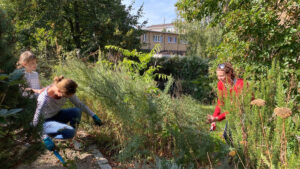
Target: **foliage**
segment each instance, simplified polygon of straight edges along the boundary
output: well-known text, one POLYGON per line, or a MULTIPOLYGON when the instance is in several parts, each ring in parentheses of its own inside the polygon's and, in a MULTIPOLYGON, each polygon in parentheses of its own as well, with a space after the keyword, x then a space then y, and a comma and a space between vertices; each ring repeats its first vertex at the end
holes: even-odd
MULTIPOLYGON (((208 59, 202 59, 204 58, 193 56, 181 57, 177 57, 167 58, 158 58, 152 59, 151 65, 159 65, 162 67, 157 71, 164 74, 171 75, 175 80, 175 81, 170 90, 171 95, 176 97, 180 97, 182 95, 189 95, 203 103, 210 103, 214 100, 214 95, 210 86, 209 85, 211 81, 209 77, 208 66, 208 59)), ((163 89, 165 86, 163 83, 167 81, 158 79, 159 84, 159 88, 163 89)))
POLYGON ((234 96, 226 99, 224 109, 230 112, 226 117, 233 135, 233 146, 237 151, 245 168, 296 168, 299 163, 299 148, 300 146, 297 138, 299 134, 299 110, 295 109, 298 105, 294 105, 292 100, 287 100, 287 95, 283 86, 288 84, 282 80, 282 75, 284 71, 277 65, 273 61, 273 67, 267 72, 268 79, 262 78, 257 82, 249 80, 247 85, 245 85, 242 95, 237 97, 234 96), (286 107, 292 109, 292 115, 285 119, 279 116, 274 110, 277 107, 286 107), (265 100, 265 105, 250 104, 254 93, 256 98, 259 98, 265 100))
POLYGON ((0 163, 3 168, 10 168, 14 166, 19 160, 25 161, 36 157, 37 149, 41 149, 40 144, 32 142, 39 137, 38 133, 40 129, 31 129, 30 123, 33 118, 33 114, 35 107, 36 103, 34 99, 26 99, 19 94, 21 93, 19 89, 22 83, 23 71, 16 71, 8 75, 4 74, 0 74, 0 112, 0 146, 0 163), (30 147, 26 147, 25 144, 31 142, 30 147), (26 154, 30 152, 30 157, 26 154), (35 152, 31 152, 33 148, 35 152))
POLYGON ((15 59, 12 57, 11 52, 12 47, 10 33, 12 27, 7 18, 7 16, 4 11, 0 8, 0 73, 6 73, 12 70, 12 67, 14 63, 15 59))
POLYGON ((219 45, 221 41, 221 30, 218 26, 214 27, 208 26, 207 22, 201 21, 194 21, 191 23, 187 22, 183 20, 176 20, 175 24, 179 31, 180 35, 180 40, 184 40, 188 43, 187 50, 187 56, 198 56, 203 58, 207 58, 209 52, 208 52, 210 48, 215 47, 219 45))
MULTIPOLYGON (((223 144, 217 139, 211 136, 207 133, 208 127, 205 123, 206 114, 211 110, 205 109, 191 97, 185 96, 178 98, 172 98, 168 93, 169 87, 162 91, 158 90, 152 74, 152 81, 146 73, 142 74, 135 70, 140 70, 148 59, 141 59, 147 55, 130 52, 138 55, 140 62, 128 64, 128 60, 124 60, 112 65, 112 63, 101 59, 95 64, 85 64, 74 57, 62 61, 61 65, 56 67, 56 75, 61 75, 74 79, 79 85, 79 95, 84 98, 92 109, 96 112, 100 112, 100 117, 104 119, 106 130, 120 145, 116 147, 119 153, 119 159, 123 161, 133 160, 148 159, 148 157, 162 156, 172 159, 177 163, 183 166, 190 166, 197 167, 207 164, 207 152, 220 151, 223 144), (133 67, 138 69, 132 70, 133 67)), ((221 155, 223 150, 215 155, 221 155)))
POLYGON ((25 99, 21 96, 19 88, 22 84, 23 70, 17 70, 12 73, 8 74, 15 66, 15 59, 11 53, 12 42, 8 32, 9 32, 11 28, 6 20, 7 18, 1 10, 0 13, 0 47, 1 51, 0 56, 0 121, 0 166, 3 168, 12 168, 17 162, 21 160, 25 161, 32 158, 36 157, 36 150, 41 148, 39 144, 33 144, 28 148, 25 147, 25 143, 29 143, 27 139, 30 137, 34 140, 38 137, 37 133, 39 129, 34 130, 30 128, 30 123, 33 118, 33 114, 35 106, 35 100, 25 99), (26 155, 30 153, 30 156, 26 155), (34 152, 31 151, 34 149, 34 152))
POLYGON ((60 54, 64 50, 69 51, 79 48, 81 53, 88 53, 96 51, 100 47, 102 48, 108 44, 116 45, 131 49, 135 48, 139 46, 139 41, 136 37, 140 35, 140 28, 145 23, 139 24, 138 21, 142 14, 142 6, 135 15, 131 15, 132 6, 126 7, 122 5, 120 0, 70 0, 55 0, 51 1, 37 0, 31 0, 27 1, 19 0, 13 1, 7 0, 3 0, 0 5, 6 10, 15 26, 15 40, 18 44, 18 50, 30 49, 39 55, 45 55, 51 57, 56 54, 60 54))
POLYGON ((238 77, 244 75, 245 79, 250 79, 246 74, 252 74, 251 78, 250 85, 245 95, 227 102, 226 110, 230 110, 229 119, 230 125, 234 134, 233 140, 236 149, 240 150, 239 154, 245 168, 295 168, 297 163, 299 164, 299 141, 297 145, 297 140, 299 128, 299 93, 298 89, 300 84, 299 63, 299 43, 299 19, 298 15, 299 7, 299 1, 295 0, 285 1, 247 1, 241 0, 229 1, 225 0, 217 1, 213 1, 205 0, 200 2, 195 0, 189 1, 182 0, 177 3, 178 9, 182 17, 189 21, 200 20, 208 17, 212 20, 211 25, 222 25, 223 32, 222 43, 210 51, 210 55, 218 58, 212 62, 212 71, 213 75, 217 64, 227 61, 232 62, 237 68, 238 77), (273 111, 276 106, 288 107, 292 109, 293 115, 285 120, 274 116, 273 111), (267 102, 265 107, 250 106, 249 102, 251 101, 252 93, 255 93, 255 97, 262 98, 267 102))
MULTIPOLYGON (((299 65, 300 60, 299 55, 300 51, 299 20, 298 14, 299 8, 299 1, 295 0, 285 1, 259 1, 229 0, 214 1, 206 0, 199 2, 195 0, 188 1, 182 0, 176 4, 182 17, 189 21, 199 21, 207 17, 211 19, 213 25, 221 25, 223 32, 222 43, 217 47, 210 51, 210 55, 217 58, 213 63, 212 71, 213 75, 217 64, 227 61, 232 62, 242 73, 247 69, 251 70, 253 74, 257 74, 256 79, 263 73, 266 78, 266 72, 271 66, 272 61, 276 59, 280 67, 285 70, 283 76, 286 80, 299 79, 299 65)), ((297 85, 297 80, 291 93, 295 96, 297 85)))
MULTIPOLYGON (((137 52, 136 50, 131 51, 114 46, 109 45, 104 48, 110 50, 110 52, 115 51, 119 54, 116 55, 123 55, 122 64, 127 68, 127 72, 132 74, 133 78, 136 74, 141 74, 145 81, 151 81, 156 77, 164 79, 168 79, 166 78, 168 77, 163 74, 155 73, 153 72, 158 71, 161 66, 149 66, 149 64, 153 55, 159 51, 159 46, 157 45, 148 53, 137 52), (138 58, 137 59, 137 60, 134 59, 138 58)), ((114 57, 116 56, 115 54, 114 57)))

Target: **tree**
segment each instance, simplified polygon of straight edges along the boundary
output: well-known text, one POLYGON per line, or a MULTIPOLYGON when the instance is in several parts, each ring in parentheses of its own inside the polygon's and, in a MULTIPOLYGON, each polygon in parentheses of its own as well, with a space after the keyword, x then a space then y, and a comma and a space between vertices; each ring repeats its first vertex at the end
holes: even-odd
POLYGON ((214 1, 206 0, 200 1, 192 0, 188 1, 184 0, 180 0, 176 5, 181 16, 188 21, 199 21, 206 17, 211 17, 213 25, 221 24, 223 29, 223 42, 210 54, 218 57, 218 61, 230 61, 238 63, 242 60, 248 64, 252 64, 256 65, 255 69, 259 70, 266 67, 270 67, 273 59, 277 59, 281 67, 288 69, 299 69, 299 65, 300 59, 299 55, 300 51, 299 20, 298 14, 299 8, 299 1, 295 0, 285 1, 260 1, 238 0, 232 1, 226 0, 214 1))
POLYGON ((100 47, 103 48, 106 44, 116 45, 130 49, 137 48, 139 45, 139 40, 135 37, 139 36, 140 31, 139 30, 144 23, 139 24, 138 21, 142 13, 142 7, 138 10, 136 15, 132 15, 130 14, 132 7, 125 8, 125 5, 122 5, 120 0, 55 0, 51 1, 39 0, 32 0, 26 1, 20 0, 12 1, 4 0, 3 5, 9 14, 16 27, 17 40, 21 49, 24 48, 35 48, 43 52, 53 48, 58 51, 60 45, 63 49, 68 50, 80 49, 83 52, 92 52, 100 47))
POLYGON ((11 168, 20 160, 28 160, 28 159, 36 156, 37 153, 27 153, 41 146, 37 143, 32 143, 31 148, 26 148, 24 145, 29 136, 35 140, 39 135, 39 130, 32 130, 30 127, 30 123, 33 117, 32 111, 33 113, 36 105, 34 99, 27 99, 21 96, 21 92, 19 90, 22 80, 23 71, 16 71, 13 73, 9 74, 15 67, 15 59, 12 53, 12 48, 14 44, 11 34, 12 28, 6 14, 5 14, 0 7, 0 124, 0 166, 4 168, 11 168), (30 157, 28 155, 26 154, 30 154, 30 157))
POLYGON ((249 86, 253 85, 253 92, 245 92, 247 96, 232 102, 232 100, 228 101, 229 105, 225 106, 226 110, 231 109, 228 118, 232 123, 234 145, 239 148, 242 147, 245 164, 244 168, 294 168, 299 162, 299 147, 297 134, 299 130, 299 121, 293 120, 289 120, 287 125, 284 119, 273 120, 275 112, 274 107, 283 107, 289 110, 290 119, 299 119, 299 89, 300 85, 299 81, 300 77, 300 42, 299 9, 300 4, 298 0, 290 0, 272 1, 262 0, 258 1, 244 0, 221 0, 217 1, 205 0, 178 0, 177 6, 181 16, 190 22, 199 21, 205 17, 209 17, 213 20, 211 25, 222 25, 223 32, 221 44, 210 51, 210 55, 218 57, 212 61, 214 72, 218 63, 229 61, 241 70, 245 71, 244 78, 249 78, 249 86), (259 108, 249 104, 253 96, 254 91, 256 97, 265 99, 267 108, 259 108), (261 141, 265 142, 263 146, 257 145, 261 141))
POLYGON ((208 24, 202 21, 195 21, 192 23, 187 22, 183 20, 176 20, 175 24, 179 31, 181 40, 185 40, 188 44, 187 53, 187 55, 194 56, 199 56, 203 58, 207 58, 207 50, 213 47, 215 47, 219 45, 221 41, 221 30, 219 26, 213 27, 208 26, 208 24))
POLYGON ((12 28, 8 20, 7 21, 7 17, 0 7, 0 73, 6 73, 12 70, 14 66, 14 64, 15 58, 13 58, 10 52, 13 44, 10 43, 11 41, 10 37, 8 35, 10 34, 8 33, 12 28))

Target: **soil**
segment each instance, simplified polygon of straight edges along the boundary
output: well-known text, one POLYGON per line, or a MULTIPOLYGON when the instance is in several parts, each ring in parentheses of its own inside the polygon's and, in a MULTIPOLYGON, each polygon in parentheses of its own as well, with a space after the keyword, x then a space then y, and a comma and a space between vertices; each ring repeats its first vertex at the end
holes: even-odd
MULTIPOLYGON (((73 144, 71 140, 67 141, 63 140, 63 141, 54 140, 56 146, 60 148, 59 154, 62 156, 66 163, 65 167, 56 157, 53 153, 47 150, 42 154, 33 162, 30 164, 22 164, 16 167, 16 169, 68 169, 66 168, 73 169, 100 169, 99 165, 98 165, 94 155, 88 151, 87 147, 83 147, 86 146, 82 144, 82 148, 78 148, 73 144)), ((88 142, 89 138, 87 134, 87 133, 80 131, 81 132, 77 132, 76 140, 77 140, 82 143, 84 142, 88 142)))
POLYGON ((60 154, 64 159, 66 161, 67 167, 64 167, 61 162, 57 159, 53 153, 49 151, 45 151, 45 153, 40 156, 37 160, 30 164, 23 164, 17 167, 17 169, 64 169, 68 168, 85 169, 100 169, 99 165, 97 163, 95 158, 93 154, 86 152, 77 151, 73 149, 64 149, 64 152, 62 151, 59 152, 60 154))

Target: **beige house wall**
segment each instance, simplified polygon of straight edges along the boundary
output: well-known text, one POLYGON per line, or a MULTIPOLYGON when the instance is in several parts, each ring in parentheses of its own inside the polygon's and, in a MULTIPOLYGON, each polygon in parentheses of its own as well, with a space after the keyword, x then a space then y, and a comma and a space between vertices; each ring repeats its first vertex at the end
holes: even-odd
POLYGON ((180 42, 178 38, 179 35, 174 33, 164 32, 157 32, 151 31, 147 31, 145 32, 146 36, 146 40, 144 40, 144 35, 142 35, 140 39, 141 39, 142 49, 147 50, 149 50, 153 49, 156 44, 160 44, 161 48, 161 52, 166 52, 171 54, 173 53, 180 52, 185 54, 186 53, 187 45, 180 42), (154 42, 153 37, 153 36, 157 35, 155 36, 160 36, 162 37, 162 41, 160 42, 154 42), (176 38, 176 42, 168 42, 168 37, 172 37, 172 39, 176 38))

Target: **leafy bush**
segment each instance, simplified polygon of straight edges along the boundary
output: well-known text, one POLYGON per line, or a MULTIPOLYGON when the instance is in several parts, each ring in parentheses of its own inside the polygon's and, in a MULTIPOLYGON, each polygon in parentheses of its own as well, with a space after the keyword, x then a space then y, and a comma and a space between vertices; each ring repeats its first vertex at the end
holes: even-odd
POLYGON ((38 137, 37 132, 38 134, 39 129, 33 131, 30 127, 30 123, 33 118, 34 111, 36 102, 33 100, 27 99, 21 96, 19 88, 22 83, 23 71, 16 71, 13 73, 7 74, 14 69, 15 65, 15 59, 11 53, 11 48, 13 44, 10 38, 12 38, 8 32, 11 28, 4 12, 0 9, 0 80, 0 166, 3 168, 11 168, 15 166, 20 160, 25 161, 36 157, 36 149, 40 148, 39 144, 33 144, 28 148, 24 147, 26 143, 30 142, 38 137), (35 150, 32 152, 33 148, 35 150))
MULTIPOLYGON (((211 80, 209 77, 208 66, 208 59, 204 59, 199 57, 193 56, 180 57, 176 56, 171 58, 162 58, 156 59, 158 58, 152 59, 151 65, 155 64, 161 66, 158 72, 163 74, 172 75, 175 81, 170 90, 171 94, 174 96, 189 95, 203 103, 211 103, 213 100, 215 95, 212 93, 212 89, 210 86, 211 80)), ((162 90, 164 88, 164 84, 167 80, 155 79, 159 81, 159 86, 162 90)))
MULTIPOLYGON (((163 156, 167 158, 172 158, 178 163, 184 165, 191 165, 195 167, 207 164, 207 152, 211 152, 221 149, 222 144, 218 140, 207 133, 209 127, 205 123, 206 114, 208 110, 204 108, 196 101, 190 97, 186 96, 178 98, 172 98, 168 93, 169 88, 173 82, 170 77, 164 92, 158 89, 154 80, 155 76, 145 73, 141 75, 139 70, 151 60, 142 58, 148 55, 136 53, 139 60, 139 62, 128 64, 128 60, 114 64, 101 59, 95 64, 86 64, 75 58, 69 58, 60 65, 56 67, 56 75, 64 75, 75 80, 79 85, 80 95, 85 98, 90 105, 95 111, 101 113, 100 117, 105 117, 106 126, 119 144, 119 156, 120 160, 140 159, 145 159, 150 156, 163 156)), ((151 74, 157 68, 153 67, 143 72, 150 70, 151 74)))
POLYGON ((28 160, 32 160, 36 157, 38 153, 37 149, 41 151, 41 145, 33 141, 39 138, 38 132, 40 131, 40 128, 35 129, 31 128, 30 124, 33 118, 36 103, 35 99, 31 99, 25 98, 21 96, 20 87, 22 83, 23 71, 16 71, 8 75, 4 74, 0 74, 0 128, 0 165, 4 168, 9 168, 13 167, 21 160, 24 162, 28 160), (30 147, 24 146, 28 143, 30 143, 30 147))
POLYGON ((289 84, 282 80, 283 70, 273 62, 272 70, 271 68, 267 74, 267 78, 261 78, 261 80, 256 82, 251 80, 248 81, 248 85, 245 85, 244 92, 238 99, 230 98, 227 99, 224 109, 230 112, 227 116, 233 136, 234 149, 237 149, 241 158, 240 160, 245 168, 297 168, 299 164, 299 146, 300 148, 299 139, 299 117, 299 110, 293 100, 289 100, 283 86, 289 84), (251 101, 254 93, 256 98, 263 99, 251 101), (284 109, 277 109, 280 107, 284 109))

